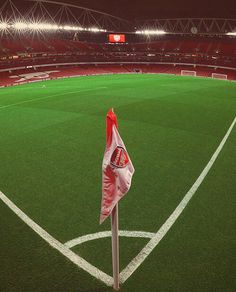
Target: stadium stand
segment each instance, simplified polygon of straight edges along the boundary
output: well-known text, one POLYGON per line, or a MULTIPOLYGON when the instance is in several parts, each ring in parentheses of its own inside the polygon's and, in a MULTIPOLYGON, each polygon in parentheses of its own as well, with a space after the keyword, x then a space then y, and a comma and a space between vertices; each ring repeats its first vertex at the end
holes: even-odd
MULTIPOLYGON (((79 40, 76 33, 56 31, 55 33, 49 34, 46 32, 33 35, 24 31, 20 33, 2 33, 0 36, 0 86, 6 86, 14 84, 18 84, 22 77, 17 80, 16 76, 24 74, 31 74, 33 80, 42 79, 42 75, 37 77, 35 73, 50 71, 59 71, 57 72, 51 72, 47 78, 54 78, 78 75, 139 72, 148 73, 181 74, 181 70, 187 70, 196 72, 196 76, 208 77, 212 77, 212 73, 224 74, 227 75, 227 79, 236 80, 236 47, 235 38, 229 37, 225 34, 195 34, 175 33, 152 37, 138 37, 133 31, 127 38, 127 42, 121 43, 108 43, 108 33, 102 36, 92 37, 88 34, 79 35, 79 40)), ((209 29, 213 28, 212 24, 209 29)), ((26 81, 30 81, 29 77, 26 81)))

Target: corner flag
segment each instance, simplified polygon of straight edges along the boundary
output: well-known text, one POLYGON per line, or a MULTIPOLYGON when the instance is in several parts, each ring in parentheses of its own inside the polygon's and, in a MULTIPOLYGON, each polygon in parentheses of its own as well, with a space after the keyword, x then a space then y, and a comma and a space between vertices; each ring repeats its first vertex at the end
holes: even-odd
POLYGON ((134 171, 134 168, 130 159, 128 153, 124 144, 119 134, 118 129, 118 125, 116 116, 112 109, 107 113, 106 122, 106 147, 102 167, 103 174, 102 181, 102 198, 100 218, 100 225, 108 217, 111 215, 113 209, 118 202, 128 191, 131 185, 131 182, 134 171))

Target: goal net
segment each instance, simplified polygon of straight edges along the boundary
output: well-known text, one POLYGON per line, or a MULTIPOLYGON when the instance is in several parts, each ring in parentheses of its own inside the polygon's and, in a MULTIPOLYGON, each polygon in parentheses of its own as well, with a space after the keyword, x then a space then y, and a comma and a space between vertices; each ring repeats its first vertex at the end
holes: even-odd
POLYGON ((197 76, 196 71, 185 70, 181 70, 181 76, 197 76))
POLYGON ((212 78, 220 79, 224 80, 227 80, 227 75, 226 74, 212 73, 212 78))

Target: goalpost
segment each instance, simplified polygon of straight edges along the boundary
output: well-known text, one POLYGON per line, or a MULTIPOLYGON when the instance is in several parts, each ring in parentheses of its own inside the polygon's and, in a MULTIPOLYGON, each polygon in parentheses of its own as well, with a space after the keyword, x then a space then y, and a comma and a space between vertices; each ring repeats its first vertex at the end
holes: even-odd
POLYGON ((227 80, 227 75, 225 74, 216 73, 212 73, 212 78, 220 79, 225 80, 227 80))
POLYGON ((192 76, 196 77, 197 76, 197 72, 196 71, 186 70, 181 70, 181 76, 192 76))

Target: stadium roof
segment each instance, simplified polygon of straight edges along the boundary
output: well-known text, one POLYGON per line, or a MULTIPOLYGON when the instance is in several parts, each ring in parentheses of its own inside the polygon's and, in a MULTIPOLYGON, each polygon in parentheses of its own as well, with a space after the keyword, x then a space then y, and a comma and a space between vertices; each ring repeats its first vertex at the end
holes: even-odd
MULTIPOLYGON (((236 18, 236 9, 235 0, 196 0, 144 0, 121 0, 117 1, 111 0, 101 0, 97 1, 93 0, 56 0, 59 2, 69 3, 97 10, 130 20, 138 19, 167 18, 187 17, 188 18, 202 17, 219 18, 236 18)), ((23 5, 22 0, 16 0, 13 2, 23 5)))
MULTIPOLYGON (((224 8, 217 1, 211 12, 215 17, 210 17, 201 0, 197 2, 185 2, 189 5, 183 6, 185 0, 179 0, 177 5, 175 0, 167 0, 163 1, 157 0, 147 0, 145 2, 131 0, 123 3, 124 0, 113 2, 105 0, 98 1, 99 3, 89 0, 84 3, 84 0, 77 1, 73 0, 59 0, 55 1, 51 0, 6 0, 2 7, 0 4, 0 27, 2 34, 12 29, 17 31, 32 30, 51 30, 90 32, 119 32, 149 34, 152 32, 156 34, 161 32, 165 33, 184 34, 200 34, 219 35, 231 33, 236 31, 236 16, 229 18, 236 10, 231 0, 224 0, 224 8), (163 11, 168 8, 168 18, 164 18, 165 13, 163 11), (225 18, 221 12, 221 11, 225 12, 225 18), (192 11, 188 11, 192 6, 192 11), (170 6, 172 2, 173 6, 170 6)), ((208 1, 208 8, 210 3, 208 1)))

